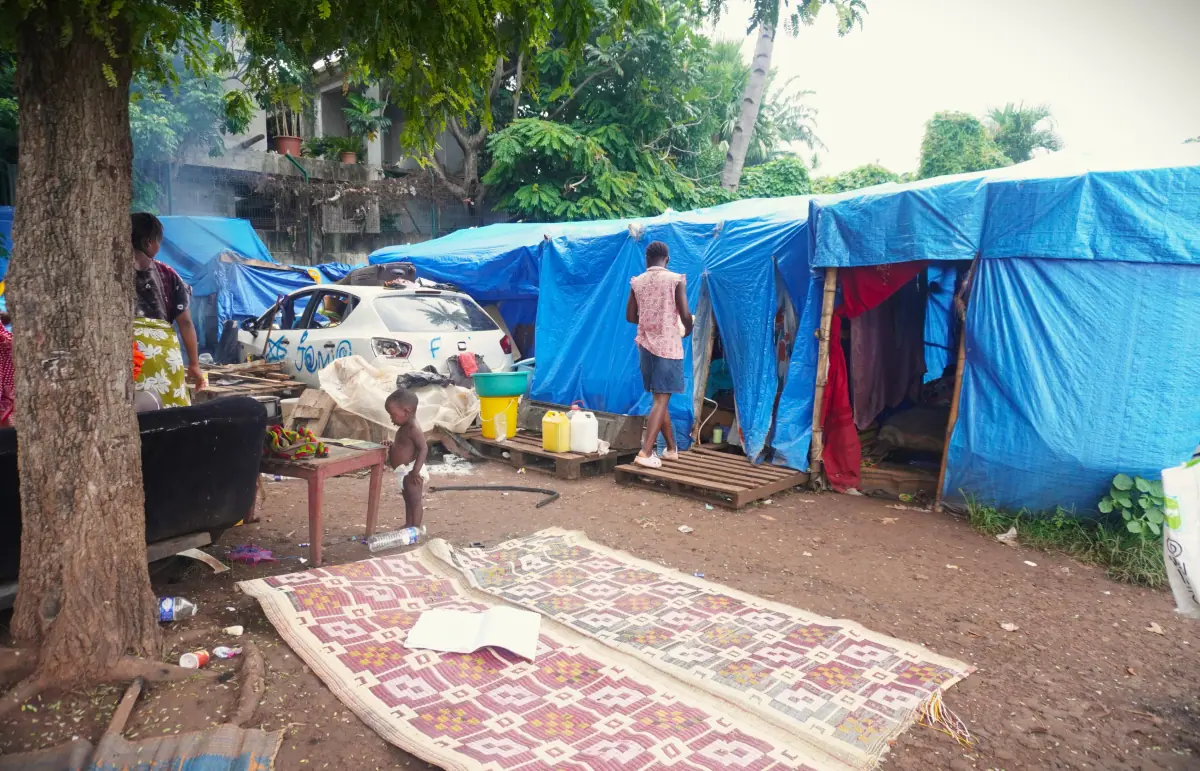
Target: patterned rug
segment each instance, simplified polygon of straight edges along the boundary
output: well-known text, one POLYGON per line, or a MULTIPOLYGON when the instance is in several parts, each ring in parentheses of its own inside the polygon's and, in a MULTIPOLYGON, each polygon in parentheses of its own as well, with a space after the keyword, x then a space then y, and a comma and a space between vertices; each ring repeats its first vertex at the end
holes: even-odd
POLYGON ((536 662, 527 663, 491 649, 469 655, 405 649, 403 639, 423 610, 431 608, 482 610, 499 602, 457 581, 451 568, 423 548, 406 554, 244 582, 238 587, 259 601, 271 622, 294 650, 350 709, 387 741, 431 763, 457 771, 840 771, 855 768, 733 705, 692 688, 552 622, 543 622, 536 662))
POLYGON ((536 611, 570 629, 634 657, 661 673, 739 705, 749 713, 803 738, 816 747, 856 768, 871 767, 884 755, 890 742, 911 725, 924 701, 968 675, 971 670, 966 664, 933 654, 922 647, 878 634, 848 621, 823 618, 789 606, 768 601, 605 548, 588 540, 584 534, 552 529, 489 549, 455 550, 438 540, 429 547, 438 557, 455 566, 474 587, 509 602, 536 611))
POLYGON ((349 708, 388 741, 434 764, 457 771, 841 771, 873 767, 925 698, 964 676, 968 667, 846 623, 816 618, 603 549, 579 534, 554 530, 509 542, 491 550, 453 550, 441 540, 409 553, 241 583, 238 587, 258 600, 278 632, 349 708), (506 600, 544 613, 537 659, 531 664, 490 648, 470 655, 406 649, 402 640, 424 609, 485 610, 506 600))

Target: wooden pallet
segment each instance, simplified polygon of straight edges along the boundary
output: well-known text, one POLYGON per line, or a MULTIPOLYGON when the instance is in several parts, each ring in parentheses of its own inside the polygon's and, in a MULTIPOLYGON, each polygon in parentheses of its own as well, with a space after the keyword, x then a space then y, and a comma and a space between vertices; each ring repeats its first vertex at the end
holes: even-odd
POLYGON ((580 479, 585 470, 603 474, 609 473, 616 467, 636 455, 636 451, 611 451, 607 455, 575 453, 553 453, 543 449, 541 435, 519 432, 515 437, 503 442, 485 438, 478 430, 462 435, 480 454, 487 458, 507 463, 515 468, 529 468, 553 474, 560 479, 573 480, 580 479))
POLYGON ((767 465, 753 465, 745 456, 701 448, 695 448, 683 453, 677 461, 663 461, 662 469, 650 469, 633 463, 615 468, 616 479, 619 483, 650 488, 733 509, 739 509, 754 501, 761 500, 808 482, 808 474, 784 467, 767 465))

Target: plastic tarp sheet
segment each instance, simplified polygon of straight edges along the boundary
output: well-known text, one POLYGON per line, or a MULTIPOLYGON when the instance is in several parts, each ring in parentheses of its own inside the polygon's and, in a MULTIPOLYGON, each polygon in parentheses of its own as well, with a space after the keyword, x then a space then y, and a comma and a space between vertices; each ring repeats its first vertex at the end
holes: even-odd
POLYGON ((351 266, 341 263, 327 263, 315 266, 282 266, 271 268, 239 262, 220 262, 216 272, 217 282, 220 288, 217 304, 217 312, 221 324, 230 319, 239 320, 258 317, 277 301, 279 296, 320 283, 332 283, 350 272, 351 266), (314 276, 321 277, 321 282, 316 281, 314 276))
MULTIPOLYGON (((776 258, 804 247, 807 198, 740 201, 710 209, 638 220, 564 226, 543 250, 537 322, 539 354, 531 398, 562 404, 582 401, 588 408, 624 414, 648 414, 652 399, 643 389, 634 340, 636 329, 624 319, 631 279, 645 270, 644 251, 649 241, 665 241, 671 251, 670 269, 687 276, 689 305, 696 308, 703 282, 707 287, 734 383, 738 415, 748 457, 758 458, 766 443, 772 422, 777 376, 773 336, 776 306, 776 258)), ((671 400, 671 418, 682 447, 694 421, 691 345, 685 345, 685 393, 671 400)))
POLYGON ((219 256, 229 252, 240 257, 272 263, 276 262, 248 220, 206 216, 165 216, 160 218, 165 233, 158 258, 176 270, 184 281, 190 285, 195 296, 211 295, 217 291, 216 268, 219 256))
MULTIPOLYGON (((0 211, 0 247, 3 247, 3 255, 0 255, 0 282, 6 279, 12 245, 13 206, 1 206, 0 211)), ((0 293, 0 311, 6 311, 6 296, 0 293)))
POLYGON ((927 383, 942 377, 956 352, 952 347, 955 343, 955 324, 953 303, 958 271, 954 266, 932 264, 927 267, 926 275, 928 290, 924 336, 925 364, 926 370, 923 380, 927 383))
POLYGON ((945 493, 950 496, 961 490, 1010 509, 1051 510, 1060 505, 1082 513, 1093 510, 1114 474, 1122 472, 1156 479, 1161 470, 1186 460, 1200 437, 1200 346, 1195 344, 1197 319, 1200 315, 1200 266, 1063 260, 992 259, 979 263, 966 326, 968 342, 959 417, 951 440, 945 493))
POLYGON ((833 196, 813 197, 809 214, 814 244, 812 266, 839 267, 896 263, 920 260, 971 260, 977 255, 993 257, 1106 260, 1141 262, 1200 262, 1200 221, 1197 217, 1196 177, 1200 175, 1200 143, 1158 148, 1132 148, 1127 154, 1098 156, 1068 152, 1052 153, 1012 167, 902 184, 889 184, 833 196))
POLYGON ((373 252, 369 257, 370 264, 404 261, 413 263, 420 277, 455 285, 482 304, 488 304, 514 300, 535 300, 538 296, 539 263, 545 237, 565 226, 530 223, 506 223, 457 231, 438 239, 419 243, 391 246, 373 252))

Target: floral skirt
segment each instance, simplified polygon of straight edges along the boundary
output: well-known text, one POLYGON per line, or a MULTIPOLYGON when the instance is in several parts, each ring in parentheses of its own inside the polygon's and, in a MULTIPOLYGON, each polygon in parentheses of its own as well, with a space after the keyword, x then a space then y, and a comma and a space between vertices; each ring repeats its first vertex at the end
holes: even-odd
POLYGON ((134 338, 136 346, 144 357, 140 372, 135 379, 135 388, 140 391, 146 391, 156 395, 164 407, 190 406, 190 399, 186 383, 186 372, 179 340, 173 325, 163 320, 142 318, 134 318, 134 338))

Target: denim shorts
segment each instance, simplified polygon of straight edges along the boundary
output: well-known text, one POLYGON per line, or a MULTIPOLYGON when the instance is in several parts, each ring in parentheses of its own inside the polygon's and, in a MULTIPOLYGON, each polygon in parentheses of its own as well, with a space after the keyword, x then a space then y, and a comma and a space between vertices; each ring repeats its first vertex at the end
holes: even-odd
POLYGON ((651 353, 639 346, 639 362, 645 390, 652 393, 661 394, 680 394, 684 392, 684 360, 662 358, 651 353))

